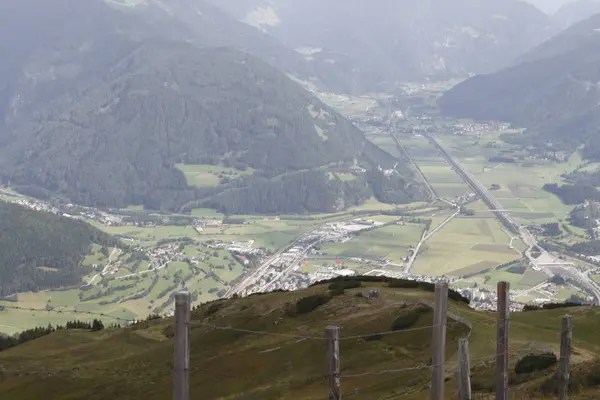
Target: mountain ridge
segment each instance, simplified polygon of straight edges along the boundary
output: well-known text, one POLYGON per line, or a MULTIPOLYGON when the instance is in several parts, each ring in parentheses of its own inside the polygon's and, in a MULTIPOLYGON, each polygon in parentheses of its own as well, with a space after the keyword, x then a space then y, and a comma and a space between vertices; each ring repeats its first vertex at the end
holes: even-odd
POLYGON ((529 4, 521 2, 482 2, 466 0, 449 3, 436 0, 427 2, 410 0, 398 1, 379 0, 366 6, 360 1, 343 2, 321 1, 305 2, 253 0, 213 0, 212 3, 225 9, 238 19, 267 32, 298 51, 319 71, 325 74, 332 67, 337 68, 340 79, 346 82, 349 90, 373 90, 392 87, 395 81, 438 79, 488 72, 508 64, 515 57, 550 36, 554 31, 549 17, 529 4))
POLYGON ((600 90, 597 83, 600 78, 597 66, 600 62, 600 33, 595 30, 600 22, 600 14, 570 28, 534 49, 523 57, 520 63, 493 74, 477 76, 462 82, 444 94, 438 103, 444 115, 465 117, 482 120, 499 120, 527 128, 525 136, 512 138, 548 151, 574 151, 583 144, 587 148, 582 152, 586 158, 598 158, 596 139, 600 90))

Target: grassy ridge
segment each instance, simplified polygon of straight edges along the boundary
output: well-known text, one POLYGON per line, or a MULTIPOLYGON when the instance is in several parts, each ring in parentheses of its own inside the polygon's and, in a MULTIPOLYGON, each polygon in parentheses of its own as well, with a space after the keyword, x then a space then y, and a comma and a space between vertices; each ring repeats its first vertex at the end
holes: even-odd
MULTIPOLYGON (((325 344, 322 339, 324 326, 333 324, 341 327, 340 353, 343 395, 371 399, 411 398, 424 399, 428 397, 429 369, 423 368, 393 373, 361 375, 391 369, 404 369, 430 364, 432 312, 422 312, 421 300, 431 301, 434 293, 413 289, 396 289, 381 283, 363 282, 362 287, 349 289, 309 312, 292 316, 287 312, 299 299, 311 295, 328 295, 328 284, 318 285, 300 292, 257 295, 242 299, 217 301, 203 306, 192 313, 190 376, 192 395, 208 399, 224 398, 265 399, 322 399, 327 395, 325 344), (373 333, 391 331, 398 317, 416 312, 420 314, 419 318, 395 332, 378 336, 373 333), (378 287, 381 295, 374 301, 355 294, 378 287), (279 336, 236 331, 230 327, 265 332, 294 336, 279 336), (212 325, 230 329, 213 329, 212 325), (347 338, 358 335, 364 338, 347 338)), ((0 397, 7 400, 50 399, 166 399, 171 394, 172 320, 157 320, 126 328, 95 333, 79 331, 59 332, 0 353, 0 365, 4 366, 6 379, 0 383, 0 397), (48 375, 20 376, 14 372, 22 369, 39 372, 42 367, 52 372, 48 375)), ((559 345, 559 318, 566 310, 545 310, 512 315, 510 333, 511 367, 511 385, 515 391, 536 393, 553 371, 544 371, 532 377, 515 376, 514 369, 517 359, 531 352, 531 341, 537 347, 556 352, 559 345)), ((495 314, 471 310, 464 304, 450 301, 450 311, 474 325, 470 340, 473 369, 473 386, 484 393, 494 386, 493 367, 495 314)), ((581 307, 569 310, 574 320, 574 375, 584 378, 593 366, 600 344, 595 334, 600 326, 597 309, 581 307)), ((466 324, 449 321, 446 353, 447 395, 455 393, 454 370, 457 358, 455 342, 470 331, 466 324)), ((581 394, 591 390, 583 385, 581 394)))

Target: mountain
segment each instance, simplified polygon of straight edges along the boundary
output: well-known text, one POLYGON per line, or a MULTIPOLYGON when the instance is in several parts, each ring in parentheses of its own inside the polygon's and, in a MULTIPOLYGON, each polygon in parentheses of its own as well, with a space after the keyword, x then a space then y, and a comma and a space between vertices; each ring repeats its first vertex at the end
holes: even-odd
POLYGON ((50 3, 44 0, 6 0, 0 6, 0 50, 10 55, 0 66, 0 122, 9 110, 14 113, 33 101, 44 102, 58 91, 66 89, 70 82, 79 82, 97 74, 131 50, 133 42, 150 38, 156 38, 190 42, 207 47, 231 47, 247 52, 270 62, 283 71, 309 80, 311 74, 304 60, 295 52, 287 48, 268 35, 237 21, 219 9, 201 0, 172 0, 165 2, 158 0, 57 0, 50 3), (31 10, 36 10, 35 16, 31 10))
POLYGON ((535 146, 544 147, 550 142, 555 149, 573 150, 585 144, 584 155, 589 158, 598 158, 598 131, 600 95, 600 88, 597 83, 600 79, 600 15, 596 15, 570 28, 524 55, 517 65, 492 74, 476 76, 459 84, 443 95, 438 104, 445 115, 483 120, 500 120, 528 128, 528 133, 523 139, 535 146))
POLYGON ((512 59, 548 38, 555 32, 549 17, 530 4, 515 0, 497 1, 461 0, 448 2, 444 0, 376 0, 367 3, 359 0, 340 1, 332 0, 210 0, 215 4, 227 10, 239 19, 274 36, 303 55, 326 81, 330 76, 330 71, 335 71, 339 81, 347 81, 351 90, 382 90, 394 82, 445 78, 492 71, 507 65, 512 59))
POLYGON ((20 291, 33 291, 79 284, 83 275, 90 271, 80 265, 85 257, 90 254, 92 245, 107 246, 119 245, 117 240, 83 222, 44 212, 33 211, 17 205, 0 201, 0 246, 3 250, 0 254, 0 297, 10 295, 20 291))
MULTIPOLYGON (((359 288, 331 291, 325 283, 298 292, 261 294, 239 299, 222 300, 202 305, 193 311, 191 316, 189 374, 191 396, 206 399, 241 398, 249 400, 282 399, 306 400, 328 398, 327 345, 324 339, 324 328, 329 325, 340 326, 340 366, 342 395, 349 398, 359 393, 361 399, 371 400, 389 398, 428 399, 431 380, 431 328, 434 312, 421 301, 432 303, 433 293, 424 289, 392 287, 371 277, 359 288), (370 300, 358 294, 379 290, 378 299, 370 300)), ((173 319, 151 319, 128 327, 91 332, 87 329, 64 329, 0 352, 3 379, 0 383, 0 396, 5 400, 125 399, 160 400, 171 397, 173 388, 173 319)), ((509 371, 510 391, 515 398, 541 399, 550 397, 557 381, 552 377, 558 366, 554 358, 560 347, 560 316, 567 312, 563 309, 511 313, 509 371), (551 359, 533 374, 525 364, 551 359)), ((471 310, 463 301, 449 300, 449 309, 454 317, 449 316, 446 339, 446 399, 456 393, 457 340, 469 335, 471 378, 474 398, 491 395, 495 386, 495 316, 491 312, 471 310)), ((573 354, 569 395, 574 398, 592 398, 597 394, 599 365, 597 359, 599 318, 597 308, 573 307, 568 309, 573 321, 573 354)))
POLYGON ((549 15, 553 14, 562 7, 574 1, 575 0, 524 0, 532 4, 549 15))
POLYGON ((552 17, 556 24, 564 29, 584 20, 589 18, 595 14, 600 13, 600 1, 596 0, 578 0, 564 5, 553 14, 552 17))
POLYGON ((51 4, 38 0, 3 2, 0 47, 10 60, 0 73, 0 177, 21 191, 41 198, 56 197, 86 205, 120 207, 132 204, 177 211, 199 206, 216 207, 227 213, 333 211, 362 202, 384 186, 396 203, 422 198, 420 186, 403 165, 382 184, 377 167, 389 168, 399 161, 367 142, 361 131, 270 64, 234 48, 259 47, 260 38, 269 36, 225 16, 223 12, 201 2, 176 0, 166 5, 155 0, 127 6, 116 2, 59 0, 51 4), (357 167, 376 172, 351 174, 352 179, 342 180, 332 170, 345 173, 357 167), (37 2, 42 12, 36 15, 35 28, 25 21, 37 2), (202 183, 194 182, 198 174, 185 173, 194 168, 205 168, 202 183), (11 38, 24 36, 21 46, 11 38))

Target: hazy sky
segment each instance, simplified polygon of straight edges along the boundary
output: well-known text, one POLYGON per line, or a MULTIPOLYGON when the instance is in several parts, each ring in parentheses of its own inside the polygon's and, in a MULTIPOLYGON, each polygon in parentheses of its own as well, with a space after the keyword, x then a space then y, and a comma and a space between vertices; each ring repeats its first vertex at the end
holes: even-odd
POLYGON ((545 12, 550 13, 554 12, 563 5, 576 0, 525 0, 533 4, 540 9, 545 12))

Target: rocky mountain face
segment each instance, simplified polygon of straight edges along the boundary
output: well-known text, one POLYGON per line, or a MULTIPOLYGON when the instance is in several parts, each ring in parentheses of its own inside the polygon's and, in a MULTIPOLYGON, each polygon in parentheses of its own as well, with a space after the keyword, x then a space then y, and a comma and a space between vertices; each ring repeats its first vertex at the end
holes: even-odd
POLYGON ((455 1, 431 0, 377 0, 369 2, 351 0, 342 2, 333 0, 210 0, 239 19, 272 35, 304 56, 313 66, 318 76, 330 83, 347 86, 349 90, 375 90, 384 88, 395 81, 410 81, 426 79, 439 79, 493 71, 509 64, 513 59, 551 36, 556 31, 549 17, 530 4, 518 1, 488 1, 466 0, 455 1), (337 79, 330 78, 335 69, 337 79))

